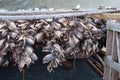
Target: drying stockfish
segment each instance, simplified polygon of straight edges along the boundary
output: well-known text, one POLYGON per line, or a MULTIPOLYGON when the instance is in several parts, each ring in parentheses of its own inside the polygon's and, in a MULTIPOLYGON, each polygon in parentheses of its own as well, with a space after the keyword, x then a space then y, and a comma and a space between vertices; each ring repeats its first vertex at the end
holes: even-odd
POLYGON ((5 65, 7 66, 11 61, 17 63, 19 70, 21 71, 26 67, 28 67, 38 59, 37 55, 34 53, 34 49, 33 46, 37 44, 38 46, 39 44, 42 49, 42 51, 46 53, 46 55, 43 59, 43 64, 48 63, 47 69, 51 72, 55 68, 56 68, 60 65, 65 61, 67 56, 75 56, 79 54, 79 56, 83 56, 83 57, 87 58, 91 55, 99 51, 98 47, 100 39, 102 39, 104 34, 105 28, 106 27, 101 27, 102 25, 106 25, 102 23, 101 20, 92 19, 84 18, 83 19, 76 17, 71 18, 69 17, 65 17, 67 18, 54 19, 34 20, 20 20, 12 21, 8 20, 0 21, 0 65, 5 65))

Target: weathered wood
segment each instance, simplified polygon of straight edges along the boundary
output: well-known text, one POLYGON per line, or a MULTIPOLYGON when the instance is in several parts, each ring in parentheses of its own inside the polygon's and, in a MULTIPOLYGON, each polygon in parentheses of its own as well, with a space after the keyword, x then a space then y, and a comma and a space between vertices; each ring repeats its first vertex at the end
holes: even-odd
POLYGON ((103 72, 90 60, 88 59, 89 64, 101 75, 103 76, 103 72))
POLYGON ((0 20, 7 20, 5 19, 13 20, 26 19, 30 19, 28 20, 33 19, 40 19, 55 18, 70 17, 79 16, 83 16, 97 14, 109 13, 114 12, 120 12, 120 10, 103 10, 89 11, 84 11, 86 12, 82 11, 84 12, 78 11, 74 11, 76 10, 72 11, 67 11, 59 12, 61 11, 57 12, 58 11, 54 12, 56 11, 50 12, 25 12, 23 11, 19 13, 20 12, 3 12, 5 13, 2 12, 0 16, 0 20))
POLYGON ((103 65, 96 61, 95 64, 103 73, 104 69, 103 71, 103 65))
POLYGON ((120 20, 120 13, 107 13, 103 14, 91 15, 91 17, 100 19, 109 20, 120 20))
POLYGON ((120 63, 120 33, 116 33, 116 37, 117 47, 117 51, 118 59, 118 63, 120 63))
MULTIPOLYGON (((117 71, 120 72, 120 64, 116 62, 111 59, 109 58, 111 57, 106 56, 108 57, 104 57, 104 62, 111 67, 117 71)), ((110 79, 105 79, 108 80, 110 79)), ((105 80, 104 78, 103 80, 105 80)))
POLYGON ((107 30, 107 34, 106 47, 106 51, 105 56, 110 55, 111 55, 112 42, 113 31, 109 30, 107 30))
MULTIPOLYGON (((107 30, 107 35, 106 48, 106 52, 105 56, 111 55, 112 41, 113 31, 109 30, 107 30)), ((106 64, 104 66, 104 71, 103 80, 110 80, 110 66, 106 64)))
POLYGON ((80 12, 88 12, 93 11, 93 12, 97 10, 91 10, 87 9, 86 11, 86 9, 74 10, 69 9, 67 10, 62 9, 58 10, 60 9, 56 10, 51 10, 47 9, 49 10, 46 9, 45 10, 41 10, 37 11, 32 10, 30 11, 28 10, 24 11, 26 10, 20 11, 6 11, 0 12, 0 15, 33 15, 46 14, 52 14, 63 13, 67 13, 80 12))
MULTIPOLYGON (((112 50, 111 54, 112 56, 112 60, 116 62, 117 63, 118 62, 117 49, 116 37, 116 33, 118 32, 113 31, 113 35, 112 46, 112 50)), ((110 78, 111 76, 110 80, 118 80, 119 79, 119 75, 118 71, 114 70, 116 69, 111 68, 111 73, 110 78)), ((114 27, 114 26, 113 25, 113 27, 114 27)), ((119 67, 120 67, 120 66, 119 65, 119 67)))
POLYGON ((119 23, 115 20, 111 20, 107 21, 106 25, 107 23, 107 28, 108 30, 112 30, 115 31, 120 32, 120 23, 119 23))
MULTIPOLYGON (((120 33, 116 33, 116 38, 117 46, 117 50, 118 62, 120 65, 120 33)), ((120 77, 120 72, 119 74, 119 79, 120 77)))
POLYGON ((82 13, 83 12, 84 14, 84 11, 86 16, 86 13, 92 14, 96 14, 107 13, 116 13, 120 12, 120 9, 116 10, 105 10, 91 9, 86 9, 74 10, 68 9, 70 10, 63 10, 65 9, 61 10, 63 9, 59 10, 50 10, 48 9, 47 11, 47 9, 43 11, 42 10, 38 11, 28 11, 30 10, 26 11, 25 10, 21 11, 4 11, 0 12, 0 15, 34 15, 47 14, 55 14, 68 13, 82 13))
POLYGON ((106 64, 105 63, 104 68, 103 80, 110 80, 110 66, 106 64))
POLYGON ((104 61, 102 59, 99 55, 96 54, 96 56, 104 67, 105 64, 104 61))

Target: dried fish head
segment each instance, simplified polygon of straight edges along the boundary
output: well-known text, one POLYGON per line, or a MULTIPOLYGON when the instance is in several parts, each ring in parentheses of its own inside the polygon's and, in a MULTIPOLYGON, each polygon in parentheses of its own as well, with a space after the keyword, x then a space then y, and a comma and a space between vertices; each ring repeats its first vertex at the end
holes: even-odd
POLYGON ((25 61, 24 60, 20 60, 18 63, 18 68, 20 69, 24 68, 25 64, 25 61))
POLYGON ((36 54, 34 53, 30 55, 31 60, 34 61, 38 60, 38 58, 36 54))
POLYGON ((9 20, 6 20, 7 24, 8 24, 8 28, 13 31, 17 29, 17 28, 14 22, 9 20))
POLYGON ((57 37, 60 38, 62 35, 63 37, 63 33, 60 31, 56 31, 54 32, 57 37))
POLYGON ((33 54, 33 48, 32 47, 26 46, 25 49, 25 51, 29 56, 33 54))
POLYGON ((11 32, 10 35, 11 38, 15 39, 18 35, 17 33, 13 32, 11 32))
POLYGON ((30 65, 32 61, 30 57, 26 56, 27 57, 24 57, 25 64, 26 64, 28 68, 29 66, 30 65))
POLYGON ((52 27, 57 30, 58 30, 62 27, 61 26, 60 24, 56 22, 52 22, 52 27))
POLYGON ((26 29, 28 24, 29 24, 27 21, 26 23, 22 23, 17 26, 22 30, 25 30, 26 29))
POLYGON ((52 20, 54 19, 45 19, 45 21, 49 22, 49 23, 54 21, 52 20))
POLYGON ((26 20, 17 20, 18 23, 22 23, 26 22, 26 20))
POLYGON ((3 46, 5 41, 5 39, 1 39, 0 42, 0 50, 3 46))
POLYGON ((34 45, 35 43, 33 39, 29 38, 25 38, 26 42, 31 45, 34 45))
POLYGON ((6 29, 2 29, 0 30, 1 36, 5 37, 8 33, 8 30, 6 29))
POLYGON ((36 42, 37 41, 39 43, 41 43, 42 42, 44 37, 44 33, 42 32, 38 33, 35 35, 36 42))
POLYGON ((55 59, 56 58, 52 55, 54 54, 50 54, 46 55, 43 59, 43 62, 44 64, 50 62, 50 61, 55 59))
POLYGON ((1 50, 0 55, 3 56, 7 55, 7 52, 3 51, 2 52, 1 50))
POLYGON ((0 20, 0 29, 1 29, 7 26, 7 23, 6 25, 5 21, 0 20))

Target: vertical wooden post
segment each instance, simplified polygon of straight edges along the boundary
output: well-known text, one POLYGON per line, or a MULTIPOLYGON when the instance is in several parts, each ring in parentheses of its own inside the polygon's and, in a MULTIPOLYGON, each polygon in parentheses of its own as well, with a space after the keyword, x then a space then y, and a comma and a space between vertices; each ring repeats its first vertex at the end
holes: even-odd
MULTIPOLYGON (((117 32, 113 31, 113 37, 111 36, 113 38, 112 42, 112 46, 111 50, 112 50, 111 54, 112 58, 113 61, 118 62, 117 50, 117 46, 116 35, 117 32)), ((112 68, 111 69, 110 80, 118 80, 119 78, 119 72, 115 70, 112 68)))
MULTIPOLYGON (((106 47, 107 48, 106 51, 105 57, 106 56, 110 55, 112 58, 112 60, 115 60, 113 61, 118 62, 118 58, 117 49, 117 41, 116 36, 117 32, 109 30, 108 29, 107 36, 107 42, 106 47)), ((118 80, 119 78, 119 72, 113 69, 109 66, 106 64, 104 66, 104 73, 103 80, 118 80)))
MULTIPOLYGON (((113 32, 114 31, 108 30, 107 31, 107 35, 106 48, 106 52, 105 56, 111 55, 112 47, 112 42, 113 38, 112 40, 113 32)), ((104 71, 103 80, 110 80, 110 65, 109 67, 106 63, 104 66, 104 71)))
MULTIPOLYGON (((120 39, 120 33, 116 33, 116 40, 117 44, 116 42, 117 46, 117 53, 118 59, 118 63, 120 63, 120 41, 119 43, 120 39)), ((120 77, 120 72, 119 74, 119 79, 120 77)))

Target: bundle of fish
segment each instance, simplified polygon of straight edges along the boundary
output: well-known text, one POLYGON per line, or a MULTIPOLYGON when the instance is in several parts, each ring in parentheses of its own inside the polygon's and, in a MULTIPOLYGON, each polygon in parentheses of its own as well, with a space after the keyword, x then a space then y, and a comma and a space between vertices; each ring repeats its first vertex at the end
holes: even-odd
POLYGON ((35 62, 38 58, 36 54, 34 52, 33 48, 35 45, 39 45, 39 47, 41 47, 43 52, 47 54, 46 55, 43 59, 43 63, 49 63, 47 67, 47 69, 51 72, 53 69, 58 67, 58 65, 61 65, 61 62, 65 61, 67 56, 71 55, 74 56, 78 54, 80 54, 80 56, 82 56, 86 57, 86 58, 95 53, 98 52, 99 48, 98 49, 99 41, 99 40, 103 38, 105 29, 105 24, 100 20, 87 18, 71 17, 73 18, 67 17, 64 18, 56 19, 32 20, 20 20, 12 21, 8 20, 0 21, 0 65, 5 66, 7 66, 10 62, 14 62, 18 67, 20 71, 26 67, 27 66, 28 68, 30 64, 35 62))

